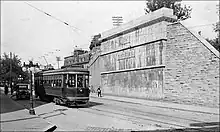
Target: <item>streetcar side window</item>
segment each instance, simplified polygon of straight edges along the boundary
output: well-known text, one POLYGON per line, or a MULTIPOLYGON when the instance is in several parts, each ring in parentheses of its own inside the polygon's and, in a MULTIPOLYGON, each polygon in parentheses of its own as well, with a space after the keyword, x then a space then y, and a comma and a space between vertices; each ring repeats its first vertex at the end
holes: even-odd
POLYGON ((69 74, 68 82, 68 86, 71 87, 76 87, 76 75, 74 74, 69 74))
POLYGON ((77 87, 83 87, 83 75, 79 74, 77 76, 77 87))
POLYGON ((58 82, 58 86, 61 87, 62 83, 62 79, 59 79, 58 82))

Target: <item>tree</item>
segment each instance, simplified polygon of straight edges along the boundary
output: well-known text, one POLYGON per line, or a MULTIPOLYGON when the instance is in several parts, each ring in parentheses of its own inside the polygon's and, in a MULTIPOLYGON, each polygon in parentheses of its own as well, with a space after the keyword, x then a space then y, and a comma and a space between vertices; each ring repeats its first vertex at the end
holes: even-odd
POLYGON ((218 38, 210 39, 206 38, 207 41, 220 52, 220 46, 219 39, 218 38))
MULTIPOLYGON (((219 22, 215 22, 217 23, 213 25, 213 29, 215 33, 216 32, 218 34, 216 38, 212 39, 206 39, 209 43, 213 45, 213 47, 215 47, 219 52, 220 50, 220 41, 219 43, 220 39, 220 21, 217 21, 219 22)), ((219 5, 220 4, 216 5, 217 7, 217 13, 216 11, 217 15, 219 15, 220 11, 218 10, 220 10, 219 5)))
POLYGON ((163 7, 164 7, 168 8, 173 9, 174 12, 174 16, 175 14, 177 16, 177 20, 183 20, 187 19, 191 17, 191 14, 192 8, 189 6, 184 5, 184 7, 181 6, 181 1, 183 0, 146 0, 146 5, 147 7, 145 8, 146 14, 147 14, 154 11, 159 9, 163 7))
POLYGON ((8 54, 4 53, 1 59, 1 64, 0 75, 0 79, 1 81, 5 81, 10 82, 11 79, 13 82, 17 82, 18 80, 19 75, 20 75, 25 79, 23 80, 28 80, 28 74, 27 72, 23 72, 22 69, 21 60, 18 56, 14 54, 11 59, 8 54), (10 69, 11 66, 11 71, 10 69))
MULTIPOLYGON (((218 32, 220 29, 220 21, 218 21, 217 23, 216 21, 216 25, 215 23, 213 28, 215 32, 218 32)), ((220 11, 220 6, 219 8, 220 5, 219 4, 215 5, 217 6, 217 12, 216 12, 219 17, 220 11)))

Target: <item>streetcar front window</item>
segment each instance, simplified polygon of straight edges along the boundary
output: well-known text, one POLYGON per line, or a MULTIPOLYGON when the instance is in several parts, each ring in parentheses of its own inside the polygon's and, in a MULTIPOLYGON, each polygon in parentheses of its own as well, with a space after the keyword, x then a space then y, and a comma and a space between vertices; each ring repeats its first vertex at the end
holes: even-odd
POLYGON ((83 87, 83 75, 78 74, 77 77, 77 87, 83 87))
POLYGON ((88 75, 84 75, 85 77, 85 81, 84 84, 85 82, 85 87, 89 87, 89 76, 88 75))

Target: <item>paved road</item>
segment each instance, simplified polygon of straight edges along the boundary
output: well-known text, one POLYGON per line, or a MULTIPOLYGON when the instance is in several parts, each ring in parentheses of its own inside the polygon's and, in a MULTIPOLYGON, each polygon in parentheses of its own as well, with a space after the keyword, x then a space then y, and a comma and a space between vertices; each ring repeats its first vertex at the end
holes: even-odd
POLYGON ((1 114, 11 112, 21 110, 26 108, 22 105, 14 101, 8 96, 1 92, 1 97, 0 95, 1 102, 1 106, 0 110, 1 110, 0 112, 1 114))
POLYGON ((186 131, 219 131, 219 115, 217 114, 211 114, 188 111, 184 111, 175 109, 164 108, 151 106, 146 106, 138 104, 134 104, 130 103, 113 101, 114 100, 108 100, 100 98, 92 98, 92 101, 101 103, 102 104, 95 107, 91 107, 88 109, 80 109, 83 111, 92 112, 90 113, 98 114, 102 114, 106 116, 112 116, 120 118, 122 118, 125 120, 131 120, 139 124, 150 126, 155 126, 162 129, 170 129, 168 130, 176 129, 180 129, 186 131))
POLYGON ((134 130, 154 130, 161 131, 165 130, 174 131, 185 131, 189 132, 200 131, 219 131, 219 115, 213 114, 202 113, 189 111, 183 111, 174 109, 164 108, 149 106, 144 106, 139 104, 135 104, 123 102, 120 102, 112 100, 108 100, 100 98, 91 98, 91 103, 89 108, 81 107, 69 107, 57 105, 53 103, 39 103, 38 107, 35 108, 36 112, 43 118, 56 125, 63 130, 70 131, 76 130, 97 131, 117 131, 127 130, 125 131, 134 130))

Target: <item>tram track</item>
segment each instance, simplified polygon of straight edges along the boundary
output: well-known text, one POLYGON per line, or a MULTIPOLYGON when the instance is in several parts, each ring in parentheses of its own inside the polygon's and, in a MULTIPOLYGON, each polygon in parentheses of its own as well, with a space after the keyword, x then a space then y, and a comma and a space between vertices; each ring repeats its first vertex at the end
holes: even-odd
POLYGON ((138 116, 134 116, 126 114, 118 113, 120 112, 115 112, 104 110, 96 109, 92 108, 88 108, 95 111, 82 110, 81 108, 81 112, 82 111, 94 114, 106 116, 120 119, 130 121, 136 124, 141 124, 142 126, 145 125, 151 125, 152 127, 152 125, 162 128, 171 129, 178 128, 176 127, 181 128, 185 128, 184 126, 180 125, 178 125, 170 123, 163 122, 158 120, 154 120, 149 118, 146 118, 138 116), (95 112, 96 111, 98 112, 95 112), (100 113, 101 112, 103 113, 100 113))
POLYGON ((194 122, 200 123, 209 121, 208 120, 208 116, 211 114, 205 113, 198 113, 189 111, 173 110, 163 108, 149 107, 137 105, 126 103, 125 104, 119 103, 115 103, 108 102, 100 106, 102 106, 108 107, 108 109, 110 109, 112 108, 121 110, 129 112, 133 112, 135 114, 140 114, 144 116, 150 116, 155 115, 156 117, 160 116, 164 117, 168 117, 171 118, 184 120, 188 122, 190 121, 196 123, 194 122), (197 116, 202 116, 207 116, 206 119, 198 119, 200 118, 197 116), (190 117, 191 118, 186 118, 186 117, 190 117), (179 113, 183 112, 182 113, 182 114, 179 113), (150 112, 153 111, 155 112, 150 112), (144 108, 144 112, 143 110, 144 108))
POLYGON ((190 121, 200 123, 205 122, 203 121, 193 119, 185 118, 178 116, 178 117, 167 114, 163 114, 146 111, 143 111, 134 107, 128 107, 124 108, 126 107, 121 107, 121 105, 117 105, 107 104, 109 105, 104 105, 107 106, 109 108, 115 107, 114 108, 114 109, 117 108, 115 109, 121 110, 135 114, 141 115, 144 116, 150 116, 163 117, 167 118, 168 117, 169 119, 173 119, 184 120, 188 122, 190 121))
POLYGON ((167 128, 171 129, 178 128, 183 128, 181 129, 185 128, 189 127, 189 126, 181 124, 180 124, 173 122, 167 122, 167 120, 165 120, 161 121, 161 119, 159 120, 147 117, 148 116, 139 115, 135 114, 131 113, 133 114, 123 111, 118 112, 115 110, 116 111, 105 110, 97 108, 90 108, 89 107, 90 111, 85 109, 79 109, 82 111, 91 113, 99 115, 102 114, 100 115, 109 116, 115 118, 119 118, 125 120, 127 120, 141 124, 145 124, 149 125, 150 122, 150 125, 154 124, 152 125, 160 126, 162 128, 167 128), (111 115, 109 114, 110 112, 111 114, 111 115), (103 113, 100 113, 101 112, 103 113))
MULTIPOLYGON (((208 114, 219 115, 219 113, 213 113, 200 111, 194 110, 188 110, 176 108, 169 107, 163 106, 154 106, 145 104, 130 102, 119 100, 104 98, 102 98, 102 100, 111 101, 116 101, 120 103, 124 103, 132 105, 136 105, 148 107, 152 107, 165 109, 176 110, 182 111, 193 112, 205 114, 208 114)), ((93 99, 97 99, 99 97, 92 97, 93 99)))
POLYGON ((119 105, 111 104, 103 104, 103 105, 96 107, 90 107, 87 109, 82 109, 80 108, 79 110, 99 115, 108 116, 115 118, 124 119, 122 120, 127 120, 138 123, 139 124, 145 124, 149 125, 150 122, 151 126, 153 124, 162 128, 177 129, 191 128, 191 129, 195 130, 204 131, 200 129, 202 127, 191 127, 188 122, 190 121, 192 123, 203 123, 203 121, 185 118, 178 117, 172 116, 168 116, 163 114, 150 112, 140 111, 136 109, 132 108, 127 108, 119 105), (183 121, 184 119, 184 123, 183 121))

